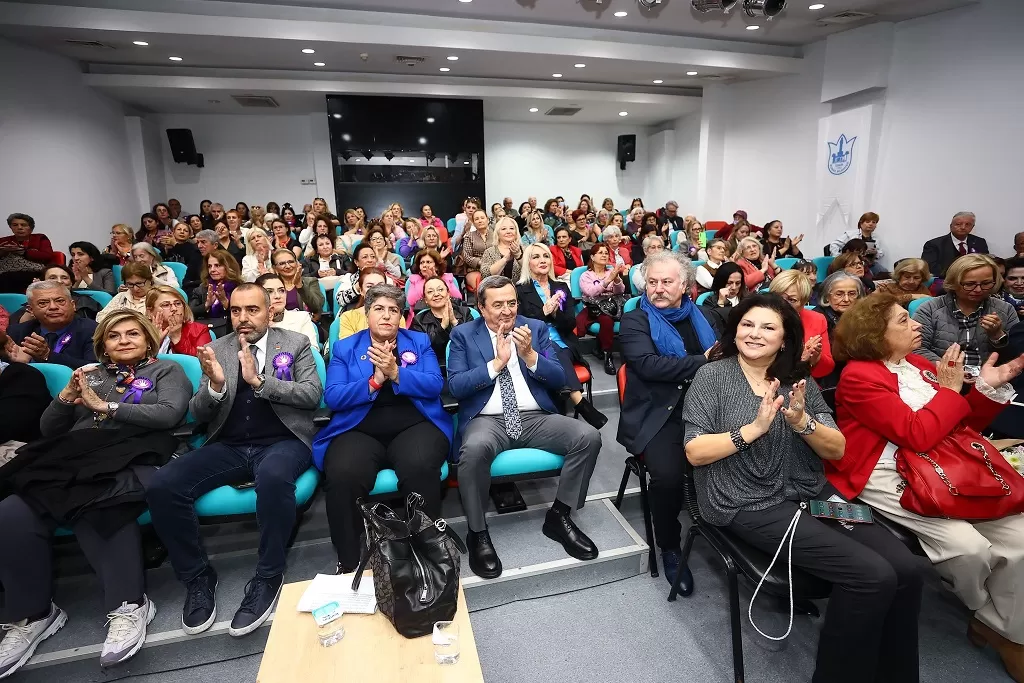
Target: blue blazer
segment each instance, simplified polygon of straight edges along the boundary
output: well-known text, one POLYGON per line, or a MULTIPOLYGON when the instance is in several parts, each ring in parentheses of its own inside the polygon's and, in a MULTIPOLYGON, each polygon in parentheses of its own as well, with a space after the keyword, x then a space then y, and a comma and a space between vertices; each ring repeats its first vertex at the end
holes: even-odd
MULTIPOLYGON (((62 330, 51 346, 51 353, 47 362, 62 365, 74 369, 97 362, 93 346, 93 334, 98 325, 95 321, 85 318, 75 317, 67 327, 62 330), (68 334, 72 335, 59 353, 52 351, 61 338, 68 334)), ((36 320, 31 320, 24 323, 10 325, 6 333, 19 345, 26 337, 33 333, 46 337, 40 323, 36 320)))
MULTIPOLYGON (((463 432, 470 419, 478 415, 491 396, 497 379, 490 379, 487 364, 495 358, 489 331, 482 318, 460 324, 453 328, 451 333, 447 367, 449 392, 459 401, 459 435, 463 432)), ((531 373, 522 360, 517 358, 530 391, 540 407, 549 414, 558 412, 548 393, 561 390, 565 385, 564 372, 549 337, 546 323, 517 315, 514 326, 528 325, 532 333, 533 347, 538 353, 538 362, 536 372, 531 373)))
MULTIPOLYGON (((325 453, 333 438, 356 427, 367 415, 379 393, 370 393, 368 383, 375 370, 366 352, 371 343, 369 330, 364 330, 334 343, 324 394, 324 402, 333 412, 330 423, 319 431, 314 439, 312 451, 315 465, 322 471, 325 453)), ((399 329, 397 340, 399 357, 408 350, 416 354, 417 361, 399 369, 399 382, 393 386, 396 395, 407 396, 421 413, 444 433, 451 444, 453 436, 452 418, 444 411, 440 398, 444 381, 428 336, 424 333, 399 329)))

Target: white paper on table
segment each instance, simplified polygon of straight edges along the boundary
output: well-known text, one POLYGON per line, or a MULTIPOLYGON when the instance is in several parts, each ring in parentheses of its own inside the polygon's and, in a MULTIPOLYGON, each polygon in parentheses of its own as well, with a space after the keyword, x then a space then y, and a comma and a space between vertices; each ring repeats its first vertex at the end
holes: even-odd
POLYGON ((310 612, 332 600, 338 602, 342 610, 347 613, 363 613, 372 614, 377 608, 373 576, 364 576, 357 591, 352 591, 351 587, 353 575, 333 575, 317 574, 298 601, 297 612, 310 612))

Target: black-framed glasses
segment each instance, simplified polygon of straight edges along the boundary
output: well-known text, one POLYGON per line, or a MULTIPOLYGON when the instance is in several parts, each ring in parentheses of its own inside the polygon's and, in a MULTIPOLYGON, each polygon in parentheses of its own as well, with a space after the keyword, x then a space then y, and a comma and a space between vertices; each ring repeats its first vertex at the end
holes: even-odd
POLYGON ((961 282, 961 288, 968 291, 991 289, 995 285, 995 281, 989 280, 991 281, 975 282, 961 282))

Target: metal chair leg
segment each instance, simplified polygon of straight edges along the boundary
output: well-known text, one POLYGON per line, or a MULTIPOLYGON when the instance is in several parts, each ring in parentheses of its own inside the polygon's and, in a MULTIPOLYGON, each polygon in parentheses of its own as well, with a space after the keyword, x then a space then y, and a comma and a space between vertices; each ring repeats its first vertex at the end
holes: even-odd
POLYGON ((727 556, 725 560, 728 575, 732 646, 734 669, 734 683, 744 683, 744 668, 742 644, 741 615, 738 588, 738 569, 734 561, 727 556))
POLYGON ((652 522, 649 500, 647 482, 647 472, 645 467, 642 463, 637 462, 638 468, 637 472, 640 486, 640 494, 646 534, 646 538, 649 548, 649 564, 652 577, 659 577, 655 547, 655 541, 652 522))
POLYGON ((619 510, 627 486, 632 467, 630 467, 630 460, 632 460, 632 456, 626 459, 626 465, 617 495, 614 501, 614 506, 619 510))
POLYGON ((587 400, 592 404, 593 404, 592 379, 585 384, 587 400))

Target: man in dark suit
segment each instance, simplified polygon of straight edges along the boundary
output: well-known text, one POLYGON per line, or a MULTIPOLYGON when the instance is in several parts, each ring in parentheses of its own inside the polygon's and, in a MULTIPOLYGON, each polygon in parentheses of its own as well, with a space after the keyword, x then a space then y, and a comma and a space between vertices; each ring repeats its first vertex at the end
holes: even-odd
POLYGON ((518 304, 516 290, 510 279, 492 275, 480 282, 476 293, 482 318, 456 326, 452 331, 448 367, 448 391, 459 401, 460 458, 458 467, 459 487, 469 529, 467 539, 470 567, 481 578, 495 578, 502 573, 502 565, 489 536, 485 518, 491 478, 490 467, 499 453, 515 448, 536 448, 564 456, 556 499, 545 518, 542 533, 561 544, 568 554, 582 561, 597 558, 597 546, 571 521, 570 512, 583 506, 601 445, 601 435, 595 428, 560 414, 547 392, 560 390, 565 384, 564 371, 557 360, 544 323, 517 315, 518 304))
POLYGON ((199 349, 197 354, 204 373, 200 388, 190 402, 190 411, 200 423, 207 423, 207 444, 174 460, 159 470, 146 490, 155 529, 166 546, 176 575, 186 586, 187 595, 182 615, 182 629, 191 635, 207 630, 216 618, 215 592, 218 578, 202 548, 194 502, 200 496, 220 486, 255 481, 260 539, 256 576, 247 584, 245 596, 231 623, 228 634, 238 637, 253 632, 268 618, 282 586, 287 544, 295 523, 295 482, 311 465, 311 443, 316 430, 312 418, 322 396, 322 386, 307 336, 269 326, 269 295, 259 285, 243 283, 232 292, 229 305, 233 332, 199 349))
POLYGON ((950 226, 950 233, 930 240, 924 244, 921 258, 927 262, 932 275, 940 279, 944 279, 946 271, 953 261, 961 256, 974 253, 981 254, 989 254, 989 249, 985 239, 971 234, 975 226, 976 220, 975 214, 971 212, 959 212, 953 216, 950 226))
MULTIPOLYGON (((685 394, 695 374, 715 352, 719 334, 709 309, 694 304, 687 295, 694 280, 694 270, 677 253, 661 252, 647 257, 641 271, 647 288, 638 308, 621 317, 619 337, 627 380, 616 439, 632 454, 642 454, 651 478, 650 497, 656 540, 661 550, 664 573, 671 585, 674 581, 681 561, 681 526, 678 520, 682 507, 684 441, 682 411, 685 394)), ((687 567, 683 566, 682 592, 686 595, 692 591, 693 579, 687 567)))
POLYGON ((76 317, 76 309, 70 289, 52 279, 29 284, 26 292, 28 301, 27 305, 33 316, 32 320, 9 326, 7 333, 10 339, 6 351, 12 359, 21 362, 54 363, 76 369, 97 361, 94 350, 93 333, 97 326, 94 320, 76 317))

